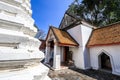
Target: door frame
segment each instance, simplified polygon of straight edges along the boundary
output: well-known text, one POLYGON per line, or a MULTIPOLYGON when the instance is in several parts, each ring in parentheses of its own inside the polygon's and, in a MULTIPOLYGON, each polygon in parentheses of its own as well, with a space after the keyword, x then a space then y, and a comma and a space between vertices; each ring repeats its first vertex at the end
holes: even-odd
POLYGON ((65 45, 64 50, 64 57, 63 55, 64 59, 64 63, 65 61, 66 63, 68 54, 69 50, 69 47, 66 47, 65 45))

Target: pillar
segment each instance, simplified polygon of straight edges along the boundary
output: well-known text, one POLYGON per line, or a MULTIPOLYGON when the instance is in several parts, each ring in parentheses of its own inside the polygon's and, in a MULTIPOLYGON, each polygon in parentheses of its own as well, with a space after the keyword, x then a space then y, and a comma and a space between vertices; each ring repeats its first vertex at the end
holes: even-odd
POLYGON ((60 55, 60 48, 59 45, 58 47, 56 43, 54 46, 54 62, 53 67, 55 70, 59 70, 60 68, 60 62, 61 64, 60 55))
POLYGON ((50 50, 50 48, 48 44, 46 44, 46 48, 45 55, 45 63, 49 63, 49 59, 50 55, 49 56, 50 50))

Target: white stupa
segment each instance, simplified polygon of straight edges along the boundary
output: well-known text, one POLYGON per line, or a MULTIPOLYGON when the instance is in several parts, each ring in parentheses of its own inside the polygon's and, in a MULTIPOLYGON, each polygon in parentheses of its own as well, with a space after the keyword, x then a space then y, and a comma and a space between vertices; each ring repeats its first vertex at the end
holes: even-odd
POLYGON ((38 49, 40 43, 37 39, 33 38, 35 35, 37 31, 37 29, 33 26, 34 22, 35 21, 31 18, 32 12, 30 2, 30 0, 0 0, 0 80, 50 80, 48 76, 47 77, 48 71, 49 69, 39 62, 44 58, 44 54, 40 51, 38 49))

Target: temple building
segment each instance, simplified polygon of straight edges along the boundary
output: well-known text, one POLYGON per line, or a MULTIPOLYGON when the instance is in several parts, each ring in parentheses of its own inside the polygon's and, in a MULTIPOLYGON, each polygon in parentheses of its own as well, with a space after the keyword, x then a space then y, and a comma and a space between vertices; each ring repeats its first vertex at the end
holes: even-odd
POLYGON ((43 52, 39 51, 39 47, 40 43, 39 40, 35 39, 34 37, 37 32, 37 30, 34 26, 34 21, 31 17, 32 13, 31 7, 30 0, 0 0, 0 80, 49 80, 51 79, 47 76, 49 69, 46 67, 41 63, 40 62, 44 57, 44 56, 43 52))
POLYGON ((66 12, 60 24, 59 28, 53 27, 55 26, 50 26, 46 39, 46 54, 45 63, 50 65, 54 70, 58 70, 62 68, 63 64, 68 65, 66 66, 73 65, 78 68, 83 69, 88 69, 103 70, 108 71, 114 74, 119 75, 120 75, 120 64, 119 59, 120 53, 119 55, 120 49, 120 22, 118 22, 99 28, 88 23, 84 21, 79 19, 79 18, 72 15, 66 12))

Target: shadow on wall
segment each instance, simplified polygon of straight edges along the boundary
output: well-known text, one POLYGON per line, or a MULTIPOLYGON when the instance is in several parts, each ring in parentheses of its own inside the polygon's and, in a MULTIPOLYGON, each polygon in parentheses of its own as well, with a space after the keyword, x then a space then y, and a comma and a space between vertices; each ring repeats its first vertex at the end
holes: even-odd
POLYGON ((85 69, 90 69, 91 67, 90 62, 90 58, 89 49, 87 48, 85 48, 83 52, 84 56, 84 59, 85 63, 84 61, 85 67, 85 69))

